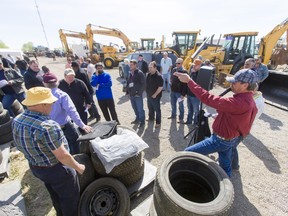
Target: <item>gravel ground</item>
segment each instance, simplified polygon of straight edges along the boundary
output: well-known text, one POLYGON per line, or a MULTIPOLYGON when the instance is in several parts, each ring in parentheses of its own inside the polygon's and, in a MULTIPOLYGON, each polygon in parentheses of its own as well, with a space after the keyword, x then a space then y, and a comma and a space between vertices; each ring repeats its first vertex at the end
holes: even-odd
MULTIPOLYGON (((275 215, 280 216, 288 214, 288 208, 286 203, 288 199, 287 149, 286 145, 288 140, 284 136, 288 134, 288 118, 287 111, 280 110, 272 106, 266 105, 265 110, 261 117, 255 122, 250 134, 239 146, 240 172, 234 173, 231 179, 235 190, 235 198, 233 210, 233 215, 237 216, 244 215, 254 216, 261 215, 275 215)), ((114 98, 119 119, 122 125, 132 127, 143 140, 150 146, 145 151, 145 158, 158 168, 164 159, 175 152, 183 150, 187 146, 189 139, 182 138, 190 131, 189 127, 167 119, 171 112, 169 94, 165 91, 161 101, 162 117, 162 124, 160 129, 154 129, 154 123, 146 123, 145 127, 140 129, 130 123, 135 117, 129 100, 122 91, 121 79, 119 77, 118 68, 111 70, 107 70, 111 75, 113 79, 113 90, 114 98)), ((61 78, 63 77, 65 59, 58 58, 55 62, 51 59, 43 58, 39 58, 40 66, 46 65, 61 78)), ((211 92, 218 94, 222 92, 223 88, 216 86, 211 92)), ((145 97, 144 101, 146 114, 148 116, 148 111, 145 97)), ((185 116, 187 115, 186 100, 185 102, 185 116)), ((217 158, 217 154, 213 155, 217 158)))

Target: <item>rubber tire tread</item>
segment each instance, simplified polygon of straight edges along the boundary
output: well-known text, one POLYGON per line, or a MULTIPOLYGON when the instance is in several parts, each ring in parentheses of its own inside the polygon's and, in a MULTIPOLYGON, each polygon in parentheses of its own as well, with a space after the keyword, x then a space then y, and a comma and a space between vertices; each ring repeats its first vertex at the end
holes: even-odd
POLYGON ((95 169, 97 173, 101 174, 99 175, 114 177, 120 177, 128 174, 132 172, 133 170, 138 169, 141 167, 141 164, 144 157, 144 152, 142 151, 136 155, 127 159, 123 162, 117 166, 113 168, 111 172, 108 175, 106 172, 105 168, 102 163, 98 157, 96 153, 92 153, 91 156, 92 162, 95 169))
MULTIPOLYGON (((221 179, 223 185, 225 180, 226 178, 229 185, 230 183, 233 189, 233 186, 225 172, 220 168, 218 164, 210 159, 204 156, 197 153, 185 152, 178 152, 171 156, 164 161, 158 170, 156 176, 154 185, 154 189, 153 202, 156 212, 158 216, 205 216, 209 215, 222 216, 227 216, 232 214, 233 203, 234 199, 234 190, 229 190, 225 191, 233 194, 232 198, 229 203, 225 202, 226 207, 224 211, 220 213, 212 212, 209 214, 205 214, 204 212, 199 214, 183 208, 175 203, 171 198, 172 196, 175 200, 178 195, 176 191, 173 190, 165 191, 164 188, 165 181, 163 181, 169 173, 169 176, 174 174, 166 167, 164 167, 168 164, 173 164, 178 161, 172 159, 179 157, 181 154, 185 157, 186 154, 194 154, 194 158, 195 157, 201 158, 203 161, 207 161, 207 166, 211 167, 212 170, 211 173, 215 173, 225 179, 221 179)), ((192 207, 195 209, 199 207, 198 212, 202 212, 200 210, 209 207, 205 207, 205 203, 198 204, 194 205, 191 201, 187 200, 187 206, 195 205, 192 207)), ((224 191, 220 188, 219 194, 224 191)))
POLYGON ((10 120, 10 115, 8 111, 9 110, 4 109, 2 112, 1 114, 0 112, 0 125, 2 125, 6 123, 10 120))
POLYGON ((118 212, 116 212, 112 215, 119 216, 128 216, 130 211, 130 200, 127 188, 125 187, 123 183, 116 179, 107 177, 103 177, 103 178, 98 179, 91 183, 83 192, 80 198, 78 211, 78 215, 85 216, 86 216, 90 215, 89 208, 90 201, 92 197, 99 189, 104 188, 113 188, 117 193, 119 200, 117 200, 119 205, 118 212))
POLYGON ((7 216, 24 216, 24 214, 19 207, 14 205, 14 204, 4 201, 0 201, 0 215, 7 216), (3 211, 4 215, 2 213, 3 211))
POLYGON ((14 113, 15 115, 16 116, 24 112, 25 111, 23 107, 20 107, 19 110, 18 110, 14 113))
POLYGON ((79 163, 85 165, 85 170, 83 174, 81 176, 77 171, 78 181, 79 179, 80 193, 82 193, 85 189, 86 187, 98 177, 99 178, 100 176, 96 174, 95 170, 92 163, 91 159, 88 155, 84 154, 75 154, 77 155, 73 155, 74 159, 79 163))
POLYGON ((4 136, 4 135, 9 133, 12 132, 12 125, 13 119, 14 118, 10 117, 10 120, 5 123, 1 125, 0 126, 0 136, 2 140, 2 136, 4 136))
POLYGON ((127 187, 132 185, 142 178, 144 175, 144 167, 145 169, 144 157, 143 160, 141 167, 140 165, 140 168, 134 170, 130 173, 126 175, 124 175, 118 178, 123 184, 127 187))
POLYGON ((89 151, 90 141, 88 140, 84 140, 86 141, 80 141, 79 146, 80 144, 80 153, 87 154, 85 155, 91 156, 90 149, 89 151))
POLYGON ((15 99, 11 106, 11 108, 14 114, 22 107, 22 105, 19 101, 15 99))
POLYGON ((1 136, 0 143, 0 145, 3 144, 7 143, 11 141, 13 141, 13 135, 12 131, 8 133, 1 136))

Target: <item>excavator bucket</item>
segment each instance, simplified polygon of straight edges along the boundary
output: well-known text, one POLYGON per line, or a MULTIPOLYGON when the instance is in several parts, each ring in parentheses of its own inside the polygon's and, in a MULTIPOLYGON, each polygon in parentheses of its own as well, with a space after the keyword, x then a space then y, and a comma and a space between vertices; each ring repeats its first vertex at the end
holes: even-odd
POLYGON ((269 75, 260 86, 260 91, 262 92, 263 96, 266 100, 266 103, 277 107, 281 109, 288 110, 288 72, 281 72, 269 70, 269 75))

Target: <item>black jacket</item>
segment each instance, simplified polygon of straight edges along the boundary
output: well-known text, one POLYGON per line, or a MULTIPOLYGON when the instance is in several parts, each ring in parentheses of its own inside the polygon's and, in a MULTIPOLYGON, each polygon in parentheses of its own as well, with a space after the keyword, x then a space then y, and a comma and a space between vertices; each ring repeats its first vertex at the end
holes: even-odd
MULTIPOLYGON (((16 70, 12 69, 6 69, 6 67, 3 71, 5 77, 7 81, 11 81, 12 79, 12 84, 11 86, 15 93, 18 94, 19 94, 25 91, 24 88, 24 83, 23 85, 24 80, 23 76, 16 70)), ((0 87, 0 94, 3 95, 4 95, 4 93, 0 87)))
POLYGON ((24 75, 24 78, 25 86, 27 90, 33 87, 37 87, 40 86, 44 87, 43 80, 43 75, 44 73, 42 71, 36 72, 32 70, 30 69, 32 68, 28 68, 28 69, 24 75))
POLYGON ((182 83, 178 78, 177 76, 173 75, 175 72, 186 73, 187 75, 187 71, 183 69, 178 70, 176 66, 174 69, 173 67, 171 78, 171 90, 172 92, 176 92, 181 93, 182 96, 185 96, 186 94, 187 89, 187 85, 186 83, 182 83))
POLYGON ((142 96, 143 93, 145 89, 145 76, 143 72, 137 69, 135 69, 133 77, 131 73, 129 75, 127 85, 127 93, 131 95, 129 96, 136 96, 134 95, 142 96))
MULTIPOLYGON (((190 75, 191 79, 197 83, 197 79, 199 71, 195 71, 197 72, 191 72, 190 75)), ((191 96, 196 97, 192 91, 187 87, 186 89, 187 91, 187 95, 191 96)))
MULTIPOLYGON (((148 96, 152 96, 157 90, 159 87, 163 87, 163 78, 161 74, 158 71, 154 74, 148 73, 146 80, 146 92, 148 96)), ((161 98, 162 96, 162 90, 157 96, 157 98, 161 98)))
POLYGON ((143 59, 142 63, 141 68, 138 69, 141 70, 145 75, 148 71, 148 63, 143 59))
POLYGON ((89 80, 89 78, 86 72, 82 69, 78 69, 75 74, 75 78, 82 80, 85 84, 90 94, 90 95, 94 94, 94 92, 89 80))
POLYGON ((60 80, 58 88, 60 89, 68 94, 73 102, 77 110, 81 110, 85 105, 86 104, 91 104, 91 98, 87 88, 84 82, 76 78, 75 79, 70 85, 64 80, 60 80))

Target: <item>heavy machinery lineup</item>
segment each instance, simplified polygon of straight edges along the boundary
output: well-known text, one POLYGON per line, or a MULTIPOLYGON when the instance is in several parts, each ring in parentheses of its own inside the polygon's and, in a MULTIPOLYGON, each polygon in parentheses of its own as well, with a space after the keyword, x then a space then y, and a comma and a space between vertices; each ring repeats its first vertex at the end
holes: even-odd
MULTIPOLYGON (((260 55, 263 59, 263 63, 267 65, 270 70, 275 70, 278 65, 288 64, 287 49, 277 44, 279 40, 286 31, 288 35, 288 19, 287 17, 284 21, 277 25, 265 36, 261 40, 259 44, 256 44, 256 36, 258 36, 258 32, 242 32, 223 34, 224 41, 223 45, 220 45, 220 38, 216 44, 212 42, 214 35, 205 39, 202 44, 196 42, 201 31, 176 31, 172 33, 173 41, 173 46, 169 47, 164 47, 164 35, 160 45, 156 42, 156 46, 154 46, 155 38, 141 38, 141 44, 135 41, 131 41, 128 36, 118 29, 88 24, 84 33, 80 32, 59 30, 60 39, 64 49, 69 55, 73 53, 67 42, 67 37, 73 37, 83 39, 86 43, 86 54, 91 58, 93 62, 103 61, 106 68, 110 68, 117 67, 119 63, 130 53, 140 50, 152 50, 154 49, 169 50, 175 53, 175 55, 184 59, 183 65, 187 70, 195 58, 201 55, 203 59, 209 59, 212 64, 214 64, 217 78, 221 74, 235 74, 239 69, 243 68, 245 59, 252 58, 256 55, 260 55), (94 41, 94 35, 104 35, 118 38, 122 40, 125 48, 120 49, 112 45, 106 46, 94 41)), ((282 108, 288 109, 288 77, 287 73, 282 73, 275 71, 270 71, 270 75, 267 80, 263 83, 262 90, 268 101, 273 100, 272 104, 282 108)))

